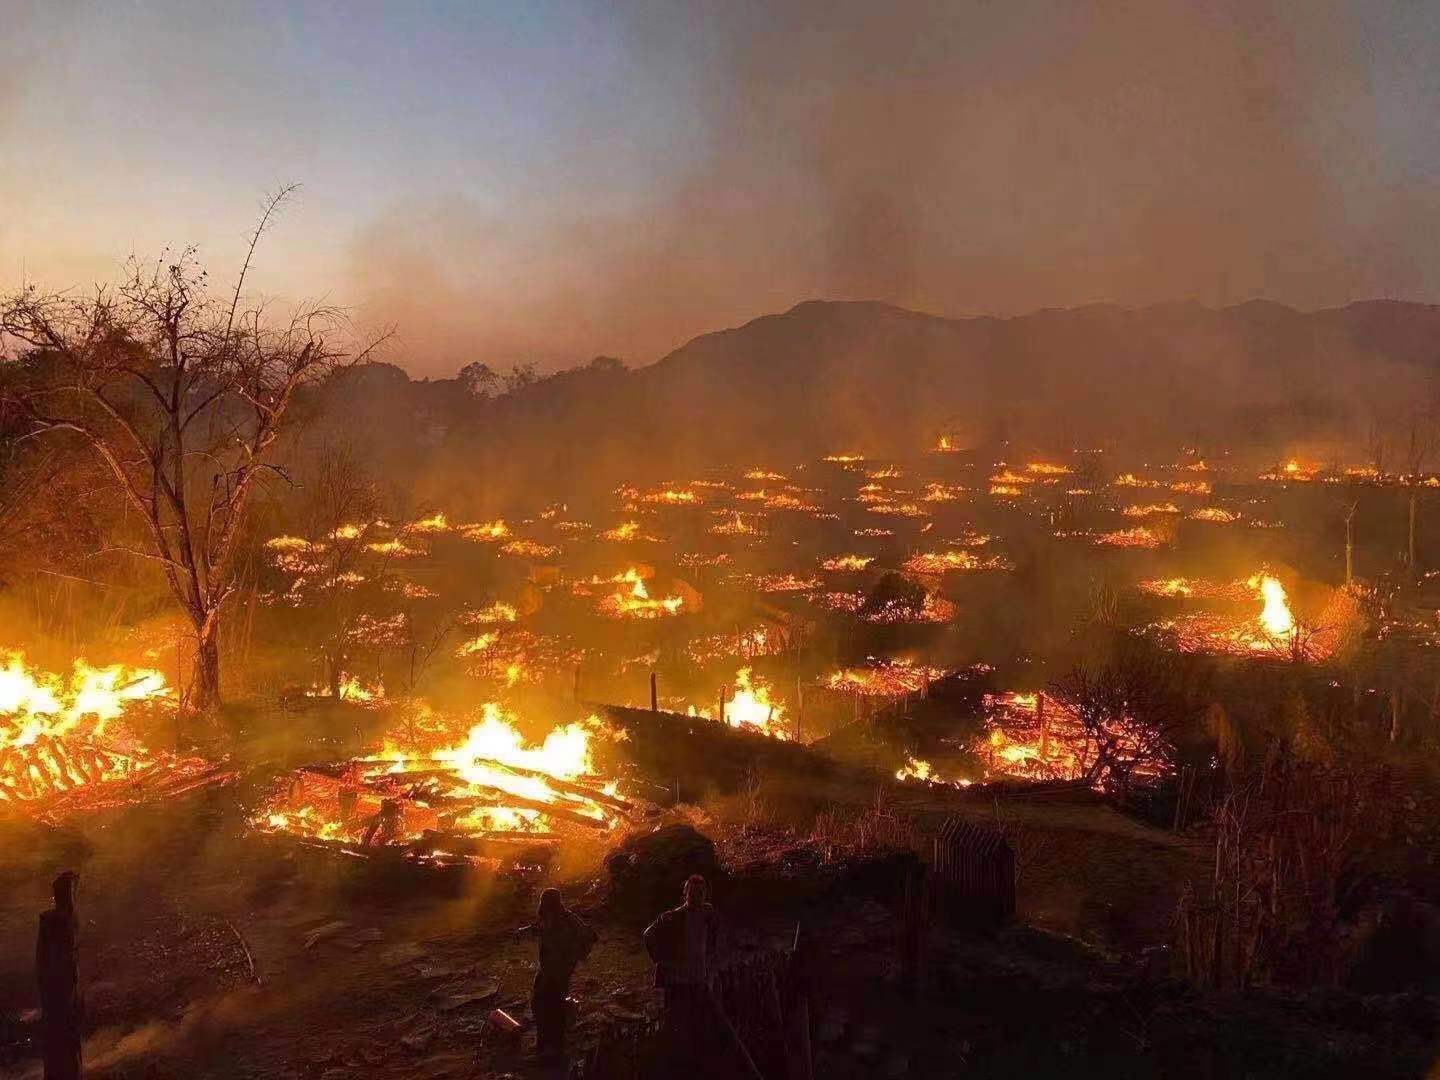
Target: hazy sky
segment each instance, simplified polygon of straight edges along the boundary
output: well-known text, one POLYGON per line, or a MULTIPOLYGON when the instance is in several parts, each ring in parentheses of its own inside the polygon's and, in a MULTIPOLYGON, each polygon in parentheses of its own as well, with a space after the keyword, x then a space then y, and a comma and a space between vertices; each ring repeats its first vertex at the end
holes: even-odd
POLYGON ((1228 303, 1260 295, 1309 308, 1380 295, 1440 302, 1440 5, 1429 0, 1214 0, 882 3, 871 0, 657 3, 252 3, 0 1, 0 282, 76 286, 112 276, 123 257, 194 242, 216 278, 229 279, 261 195, 281 181, 301 180, 305 190, 262 249, 255 286, 283 298, 324 296, 352 307, 361 322, 398 324, 396 359, 417 372, 448 374, 467 361, 569 363, 603 352, 645 363, 692 336, 814 297, 879 298, 947 314, 1008 313, 1095 301, 1228 303))

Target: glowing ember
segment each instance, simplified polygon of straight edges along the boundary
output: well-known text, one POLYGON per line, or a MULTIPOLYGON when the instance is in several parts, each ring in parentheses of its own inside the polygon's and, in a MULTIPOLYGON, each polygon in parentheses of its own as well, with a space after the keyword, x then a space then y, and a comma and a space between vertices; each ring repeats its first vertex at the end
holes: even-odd
POLYGON ((860 571, 869 566, 874 560, 873 556, 849 554, 831 557, 822 561, 821 565, 824 570, 833 572, 860 571))
POLYGON ((425 534, 450 531, 452 528, 444 512, 436 512, 414 522, 409 526, 407 531, 425 534))
POLYGON ((733 518, 722 523, 710 527, 709 531, 713 534, 722 535, 755 536, 764 535, 764 530, 744 520, 740 514, 736 513, 733 518))
POLYGON ((818 509, 815 505, 788 492, 771 492, 763 489, 738 495, 739 500, 763 503, 765 508, 774 510, 812 512, 818 509))
POLYGON ((1203 579, 1178 577, 1169 579, 1153 579, 1140 582, 1138 587, 1142 592, 1165 598, 1191 598, 1218 599, 1230 601, 1243 600, 1253 595, 1253 588, 1244 581, 1224 582, 1214 582, 1203 579))
POLYGON ((631 568, 612 580, 622 587, 600 600, 598 610, 603 614, 617 618, 651 619, 678 614, 685 602, 682 596, 655 598, 650 597, 644 578, 637 569, 631 568))
POLYGON ((1134 505, 1124 508, 1123 515, 1131 517, 1147 517, 1160 514, 1177 514, 1181 512, 1180 508, 1171 503, 1134 505))
MULTIPOLYGON (((385 693, 383 685, 379 683, 366 685, 356 675, 341 674, 338 684, 337 700, 365 706, 379 706, 385 704, 385 693)), ((309 698, 326 698, 330 696, 330 688, 314 685, 304 692, 309 698)))
POLYGON ((685 646, 685 656, 696 664, 703 665, 726 659, 738 658, 749 661, 762 656, 778 654, 793 646, 796 634, 775 625, 759 625, 733 634, 719 634, 693 638, 685 646))
POLYGON ((858 613, 864 603, 865 598, 863 594, 838 591, 832 591, 813 595, 809 598, 821 606, 833 611, 849 613, 858 613))
POLYGON ((992 485, 1011 486, 1029 485, 1035 483, 1035 478, 1030 475, 1017 473, 1007 468, 989 478, 992 485))
POLYGON ((865 612, 862 616, 866 621, 883 624, 912 623, 945 623, 954 620, 957 609, 955 604, 934 593, 926 594, 920 609, 897 600, 888 601, 876 610, 865 612))
POLYGON ((1321 470, 1318 465, 1304 464, 1295 459, 1291 459, 1281 466, 1260 475, 1260 479, 1265 481, 1280 482, 1312 482, 1321 470))
POLYGON ((701 499, 694 491, 686 489, 666 489, 653 491, 641 496, 644 502, 656 504, 678 506, 693 506, 701 504, 701 499))
POLYGON ((1242 514, 1217 507, 1204 507, 1194 511, 1188 516, 1193 520, 1224 524, 1231 523, 1240 520, 1242 514))
POLYGON ((1010 569, 1009 564, 999 556, 978 556, 971 551, 961 550, 948 550, 940 552, 930 552, 917 554, 911 557, 904 565, 905 570, 912 573, 937 574, 955 571, 998 570, 1010 569))
POLYGON ((423 552, 406 544, 403 540, 395 538, 390 540, 373 542, 366 545, 366 549, 375 554, 390 558, 409 558, 422 554, 423 552))
POLYGON ((1153 548, 1161 546, 1164 541, 1157 533, 1147 527, 1136 527, 1131 529, 1115 531, 1102 534, 1095 538, 1096 544, 1121 547, 1153 548))
POLYGON ((511 535, 508 525, 502 519, 493 521, 468 524, 460 527, 458 531, 460 536, 468 540, 488 542, 503 540, 511 535))
POLYGON ((926 486, 925 493, 922 498, 924 502, 944 502, 957 501, 967 493, 967 489, 962 486, 935 482, 928 482, 926 486))
POLYGON ((518 618, 518 611, 513 605, 498 601, 485 608, 470 613, 465 617, 465 621, 481 625, 516 622, 518 618))
POLYGON ((479 635, 466 641, 456 648, 455 655, 462 658, 472 656, 486 652, 499 640, 499 631, 490 631, 479 635))
POLYGON ((864 667, 840 669, 830 674, 824 681, 825 686, 833 690, 870 697, 896 697, 923 692, 931 682, 946 677, 946 669, 921 665, 906 659, 873 660, 864 667))
POLYGON ((921 760, 907 755, 906 762, 895 774, 895 779, 899 781, 909 781, 964 788, 972 785, 973 781, 967 778, 951 780, 943 778, 937 773, 929 761, 921 760))
POLYGON ((614 528, 608 528, 600 534, 600 540, 610 540, 614 543, 622 543, 626 540, 639 540, 639 521, 623 521, 614 528))
POLYGON ((559 553, 559 548, 551 545, 547 545, 533 540, 521 538, 506 543, 499 549, 503 554, 516 557, 539 559, 550 559, 559 553))
POLYGON ((818 578, 802 577, 792 574, 761 574, 749 579, 750 583, 757 591, 775 593, 808 591, 820 588, 823 584, 818 578))
POLYGON ((1067 466, 1056 464, 1040 462, 1033 462, 1026 465, 1027 472, 1041 476, 1061 476, 1070 474, 1072 470, 1067 466))
POLYGON ((1161 481, 1141 478, 1132 473, 1125 473, 1115 478, 1112 482, 1114 486, 1136 488, 1157 488, 1163 486, 1161 481))
POLYGON ((679 560, 682 565, 691 568, 718 566, 728 565, 731 560, 730 555, 726 553, 712 553, 686 552, 681 555, 679 560))
POLYGON ((867 510, 872 513, 884 515, 904 517, 917 517, 928 516, 929 511, 912 501, 898 501, 890 499, 882 499, 872 502, 867 506, 867 510))
POLYGON ((1075 715, 1044 693, 1011 693, 985 694, 983 702, 986 715, 985 732, 971 747, 971 752, 984 763, 987 776, 1003 776, 1037 780, 1073 780, 1086 776, 1093 761, 1094 749, 1082 723, 1075 715))

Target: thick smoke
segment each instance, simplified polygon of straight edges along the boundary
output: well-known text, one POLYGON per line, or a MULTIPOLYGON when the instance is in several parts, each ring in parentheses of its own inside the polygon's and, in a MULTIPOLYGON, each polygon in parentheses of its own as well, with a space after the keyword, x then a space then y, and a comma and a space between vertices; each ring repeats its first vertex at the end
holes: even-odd
MULTIPOLYGON (((1361 18, 1328 3, 1258 5, 1250 2, 1113 4, 841 3, 727 5, 696 19, 650 5, 625 12, 634 77, 663 87, 696 127, 652 192, 631 207, 573 198, 565 211, 487 210, 465 197, 401 202, 360 232, 353 254, 366 315, 401 325, 407 365, 442 373, 470 360, 569 362, 603 351, 646 362, 694 335, 811 297, 874 298, 946 314, 1012 313, 1102 301, 1136 304, 1185 299, 1220 305, 1260 296, 1308 308, 1379 295, 1425 295, 1436 277, 1413 229, 1414 199, 1397 203, 1368 73, 1378 45, 1361 18)), ((628 151, 624 139, 599 130, 591 156, 577 155, 573 190, 584 190, 583 169, 628 151)))

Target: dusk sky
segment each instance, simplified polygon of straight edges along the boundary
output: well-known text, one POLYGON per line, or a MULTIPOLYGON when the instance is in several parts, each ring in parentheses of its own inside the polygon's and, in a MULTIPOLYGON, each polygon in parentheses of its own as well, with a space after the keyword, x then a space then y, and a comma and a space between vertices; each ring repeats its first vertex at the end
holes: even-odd
POLYGON ((285 180, 305 185, 259 255, 255 288, 285 299, 323 296, 352 308, 359 323, 398 326, 392 358, 418 374, 450 374, 465 362, 570 364, 603 352, 646 363, 693 336, 816 297, 881 299, 944 314, 1011 313, 1100 301, 1131 304, 1190 299, 1216 305, 1261 296, 1308 308, 1379 296, 1440 302, 1440 5, 1424 2, 1054 2, 894 4, 868 2, 655 4, 54 2, 0 1, 0 283, 76 287, 113 277, 124 257, 195 243, 216 279, 231 281, 261 196, 285 180))

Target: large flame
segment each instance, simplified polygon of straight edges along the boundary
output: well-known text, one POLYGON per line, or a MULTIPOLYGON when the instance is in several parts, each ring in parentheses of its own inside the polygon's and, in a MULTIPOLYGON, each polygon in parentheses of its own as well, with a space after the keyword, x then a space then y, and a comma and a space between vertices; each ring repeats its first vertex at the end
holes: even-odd
POLYGON ((1288 642, 1296 635, 1296 623, 1289 606, 1286 592, 1282 583, 1270 574, 1256 574, 1247 583, 1256 590, 1264 606, 1258 618, 1264 631, 1278 642, 1288 642))
POLYGON ((5 655, 5 666, 0 669, 0 748, 29 745, 42 735, 65 736, 87 721, 84 734, 95 738, 134 701, 167 696, 169 690, 163 673, 149 669, 132 669, 118 664, 98 669, 81 660, 75 661, 69 679, 29 667, 22 652, 11 652, 5 655))
MULTIPOLYGON (((786 707, 775 698, 772 686, 748 666, 738 669, 733 685, 724 702, 724 720, 730 727, 756 731, 772 737, 788 740, 791 734, 785 721, 786 707)), ((701 710, 699 714, 715 719, 714 713, 701 710)), ((692 707, 692 714, 698 712, 692 707)))
POLYGON ((679 595, 656 598, 650 596, 644 578, 638 569, 632 567, 612 580, 621 587, 599 601, 599 611, 612 617, 650 619, 677 614, 684 605, 684 597, 679 595))
POLYGON ((457 741, 446 737, 447 724, 421 704, 411 725, 386 737, 378 751, 340 766, 307 769, 281 784, 251 821, 259 829, 361 847, 396 847, 410 852, 438 837, 452 844, 458 839, 503 838, 518 834, 535 839, 553 838, 556 829, 578 826, 604 831, 623 818, 629 806, 616 796, 616 784, 593 778, 592 733, 602 726, 595 720, 555 727, 538 745, 527 741, 515 716, 491 701, 457 741))
POLYGON ((221 777, 205 760, 149 750, 124 721, 124 713, 144 702, 170 699, 170 690, 161 672, 119 664, 96 668, 78 659, 68 676, 36 669, 18 652, 6 652, 0 672, 0 804, 25 805, 51 821, 72 810, 112 806, 174 792, 221 777))

